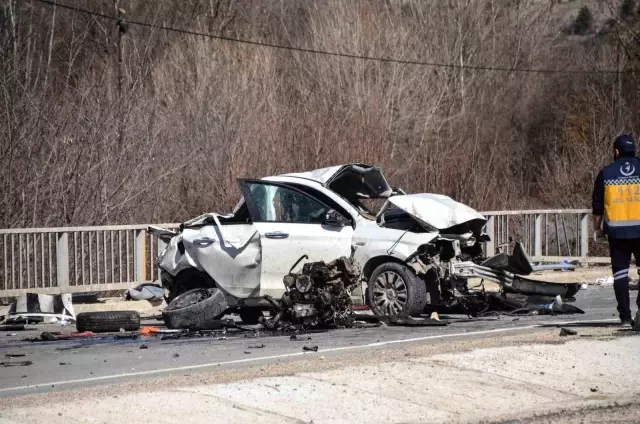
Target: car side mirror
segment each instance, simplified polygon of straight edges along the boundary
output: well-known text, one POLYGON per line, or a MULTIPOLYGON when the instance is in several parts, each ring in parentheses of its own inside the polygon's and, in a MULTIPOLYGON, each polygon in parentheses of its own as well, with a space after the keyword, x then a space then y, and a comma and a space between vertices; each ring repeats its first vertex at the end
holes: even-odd
POLYGON ((335 227, 343 227, 349 224, 348 222, 341 214, 334 210, 330 210, 325 214, 324 221, 324 225, 335 227))

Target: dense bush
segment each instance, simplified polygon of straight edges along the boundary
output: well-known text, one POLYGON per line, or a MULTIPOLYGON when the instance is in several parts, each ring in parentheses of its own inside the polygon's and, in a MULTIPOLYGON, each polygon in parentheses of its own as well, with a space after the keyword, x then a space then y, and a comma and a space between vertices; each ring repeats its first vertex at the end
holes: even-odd
MULTIPOLYGON (((3 0, 0 17, 0 227, 179 221, 206 211, 229 211, 239 197, 235 179, 304 170, 353 161, 381 164, 392 183, 411 191, 443 192, 481 209, 528 207, 588 207, 592 181, 599 167, 610 159, 612 137, 639 122, 637 101, 638 83, 635 73, 597 73, 604 69, 633 70, 636 58, 633 21, 610 36, 574 39, 562 33, 568 21, 553 2, 475 0, 397 0, 381 1, 325 0, 312 2, 265 0, 118 1, 128 19, 241 38, 321 50, 457 65, 490 65, 504 68, 582 70, 586 73, 503 72, 358 60, 253 46, 130 24, 121 41, 124 62, 118 63, 119 35, 115 22, 31 0, 3 0)), ((114 16, 116 12, 112 0, 58 0, 62 3, 114 16)))

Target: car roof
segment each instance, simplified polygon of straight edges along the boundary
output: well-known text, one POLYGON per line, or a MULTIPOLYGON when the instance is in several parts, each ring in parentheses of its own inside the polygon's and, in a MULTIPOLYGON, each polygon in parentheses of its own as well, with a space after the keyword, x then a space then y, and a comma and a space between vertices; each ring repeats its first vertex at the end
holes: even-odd
POLYGON ((374 168, 374 166, 360 163, 352 163, 348 164, 337 165, 305 172, 281 174, 274 177, 291 177, 314 181, 320 184, 325 185, 344 168, 351 167, 370 168, 374 168))
POLYGON ((321 184, 325 184, 344 167, 350 165, 338 165, 314 170, 305 172, 293 173, 288 173, 279 175, 276 177, 291 177, 304 179, 314 181, 321 184))

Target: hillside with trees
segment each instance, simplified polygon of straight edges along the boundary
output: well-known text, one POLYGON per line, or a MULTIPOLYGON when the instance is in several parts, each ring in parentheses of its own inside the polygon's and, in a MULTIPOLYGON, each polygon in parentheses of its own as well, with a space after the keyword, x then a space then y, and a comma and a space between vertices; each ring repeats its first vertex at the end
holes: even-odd
POLYGON ((312 169, 351 161, 381 165, 391 183, 410 192, 442 192, 482 210, 549 207, 589 207, 592 182, 600 167, 612 159, 612 138, 640 126, 639 90, 640 14, 635 0, 184 0, 176 1, 118 0, 49 0, 0 0, 0 228, 167 222, 180 221, 208 211, 229 211, 239 198, 236 179, 312 169), (392 59, 397 61, 359 59, 237 42, 232 39, 352 55, 392 59))

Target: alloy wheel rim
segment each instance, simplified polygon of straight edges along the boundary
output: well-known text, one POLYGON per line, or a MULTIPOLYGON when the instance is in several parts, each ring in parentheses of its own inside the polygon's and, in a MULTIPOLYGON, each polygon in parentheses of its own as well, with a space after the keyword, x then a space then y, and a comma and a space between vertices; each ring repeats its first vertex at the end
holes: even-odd
POLYGON ((406 282, 398 273, 391 271, 384 271, 375 280, 373 286, 373 297, 374 303, 379 311, 386 315, 398 315, 403 312, 407 304, 408 298, 408 290, 406 282))

